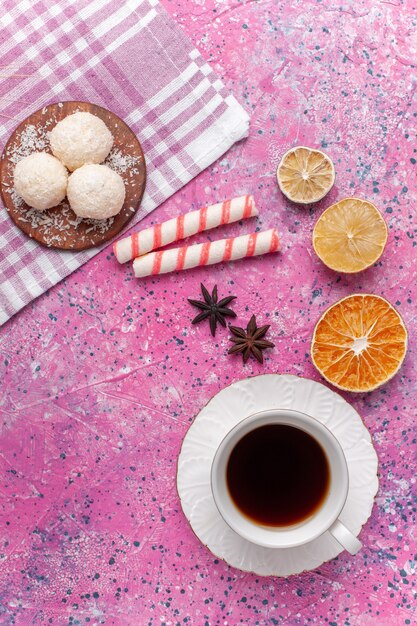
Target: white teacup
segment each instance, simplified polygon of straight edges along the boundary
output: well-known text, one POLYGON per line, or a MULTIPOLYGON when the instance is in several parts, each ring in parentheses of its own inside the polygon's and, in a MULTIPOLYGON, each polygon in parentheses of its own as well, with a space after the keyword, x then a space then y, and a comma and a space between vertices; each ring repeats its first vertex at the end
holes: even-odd
POLYGON ((278 409, 256 413, 238 423, 225 437, 216 452, 211 468, 211 484, 213 496, 218 509, 227 524, 237 533, 252 543, 271 548, 288 548, 305 544, 328 532, 351 554, 356 554, 362 546, 361 542, 346 528, 338 518, 344 506, 348 492, 349 480, 347 464, 343 451, 337 439, 322 423, 310 416, 294 410, 278 409), (319 443, 327 458, 329 470, 329 486, 324 500, 311 516, 297 524, 290 526, 268 526, 259 524, 243 514, 235 504, 229 492, 227 484, 227 467, 230 456, 235 446, 245 435, 262 426, 275 424, 288 425, 302 430, 310 435, 319 443))

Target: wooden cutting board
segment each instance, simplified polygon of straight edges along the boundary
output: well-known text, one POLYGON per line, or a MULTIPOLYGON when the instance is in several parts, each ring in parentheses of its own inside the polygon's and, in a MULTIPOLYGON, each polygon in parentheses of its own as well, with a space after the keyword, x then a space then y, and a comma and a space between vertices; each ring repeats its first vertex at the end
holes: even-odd
POLYGON ((68 101, 49 105, 27 117, 14 131, 5 146, 0 161, 0 189, 3 202, 12 220, 21 231, 44 246, 65 250, 82 250, 100 245, 110 240, 120 232, 134 216, 140 204, 144 192, 146 180, 146 168, 144 156, 141 146, 136 136, 126 123, 113 113, 95 104, 75 101, 68 101), (126 191, 125 202, 119 214, 107 220, 92 220, 78 218, 71 209, 66 199, 58 205, 44 212, 40 212, 30 208, 15 192, 13 184, 13 175, 15 164, 23 157, 36 151, 44 151, 51 153, 49 142, 49 133, 58 122, 67 116, 78 111, 90 112, 103 120, 114 137, 114 143, 111 151, 104 163, 120 174, 124 180, 126 191))

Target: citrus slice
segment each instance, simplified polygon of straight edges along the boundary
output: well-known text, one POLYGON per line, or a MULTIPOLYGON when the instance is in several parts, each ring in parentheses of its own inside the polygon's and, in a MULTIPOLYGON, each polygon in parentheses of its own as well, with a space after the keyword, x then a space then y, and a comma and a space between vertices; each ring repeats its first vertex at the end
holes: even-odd
POLYGON ((359 272, 369 267, 377 261, 383 252, 387 240, 388 234, 386 223, 378 209, 371 202, 355 198, 345 198, 325 210, 316 223, 313 232, 313 246, 316 253, 326 266, 338 272, 349 273, 359 272))
POLYGON ((285 153, 277 169, 277 179, 279 187, 285 196, 292 201, 297 203, 308 204, 316 202, 323 198, 333 186, 335 178, 335 172, 333 164, 329 157, 321 151, 312 149, 307 147, 300 146, 291 149, 285 153))
POLYGON ((400 315, 390 303, 380 296, 367 294, 353 294, 339 301, 326 310, 315 326, 311 348, 312 359, 315 366, 326 380, 341 389, 356 392, 370 391, 387 382, 397 373, 404 359, 407 348, 407 331, 400 315))

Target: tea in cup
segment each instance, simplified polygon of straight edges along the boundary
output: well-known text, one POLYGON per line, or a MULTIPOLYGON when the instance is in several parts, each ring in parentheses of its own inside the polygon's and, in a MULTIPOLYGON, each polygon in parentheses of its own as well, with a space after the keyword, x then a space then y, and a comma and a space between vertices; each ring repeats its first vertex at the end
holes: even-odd
POLYGON ((211 483, 214 500, 220 513, 228 525, 245 539, 262 546, 273 548, 288 548, 308 543, 328 531, 350 554, 355 554, 361 547, 361 543, 338 519, 346 500, 349 486, 347 465, 343 451, 336 437, 320 422, 312 417, 297 411, 282 409, 259 412, 243 420, 226 435, 215 454, 211 472, 211 483))

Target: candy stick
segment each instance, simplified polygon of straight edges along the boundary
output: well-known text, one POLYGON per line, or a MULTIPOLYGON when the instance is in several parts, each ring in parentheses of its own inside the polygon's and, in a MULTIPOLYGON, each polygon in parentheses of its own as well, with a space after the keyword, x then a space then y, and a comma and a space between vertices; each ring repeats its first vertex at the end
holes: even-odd
POLYGON ((139 232, 134 233, 130 236, 120 240, 113 245, 114 254, 120 263, 128 261, 173 242, 180 240, 195 234, 215 227, 258 215, 254 200, 251 194, 213 205, 186 214, 182 214, 177 217, 139 232))
POLYGON ((225 261, 230 261, 277 251, 279 247, 279 238, 276 229, 272 229, 265 231, 216 241, 153 252, 137 258, 133 262, 135 277, 142 277, 213 264, 225 261))

